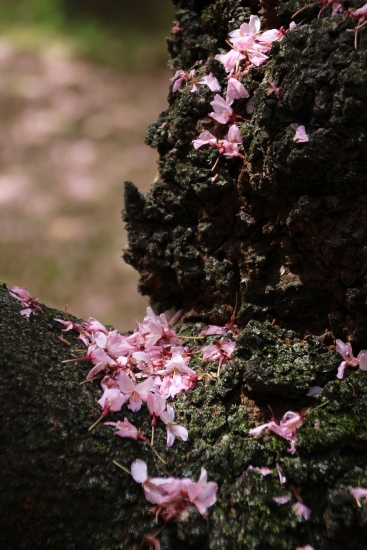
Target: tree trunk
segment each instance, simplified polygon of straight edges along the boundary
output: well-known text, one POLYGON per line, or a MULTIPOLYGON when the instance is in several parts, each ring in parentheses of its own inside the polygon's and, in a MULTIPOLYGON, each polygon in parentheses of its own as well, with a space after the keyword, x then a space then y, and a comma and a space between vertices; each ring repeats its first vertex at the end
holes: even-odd
MULTIPOLYGON (((367 487, 367 371, 349 368, 342 381, 335 378, 341 359, 333 346, 336 337, 352 341, 355 354, 367 345, 366 272, 367 243, 366 190, 366 29, 360 29, 355 50, 352 17, 330 17, 330 6, 320 19, 316 2, 295 17, 300 25, 273 44, 268 63, 251 69, 243 79, 255 110, 250 117, 246 110, 247 100, 236 101, 236 113, 247 120, 238 123, 243 137, 245 160, 222 156, 212 171, 218 152, 208 146, 195 150, 192 143, 204 129, 222 138, 225 130, 208 117, 214 95, 205 87, 193 94, 189 86, 169 95, 169 109, 148 129, 147 142, 159 150, 159 180, 144 198, 132 184, 127 184, 125 217, 129 231, 129 246, 124 258, 141 272, 140 290, 149 296, 157 311, 181 307, 186 313, 178 331, 197 336, 203 321, 225 324, 235 312, 240 331, 231 365, 215 378, 217 365, 203 363, 195 352, 189 365, 201 375, 195 389, 175 399, 175 414, 189 430, 189 442, 178 441, 167 451, 163 434, 157 431, 156 448, 168 460, 165 469, 143 442, 113 438, 102 422, 90 433, 87 428, 98 418, 99 384, 81 384, 90 366, 61 362, 79 354, 80 341, 52 319, 64 314, 44 308, 45 313, 25 319, 19 315, 19 303, 0 288, 3 380, 0 407, 2 419, 1 456, 2 460, 0 542, 4 549, 42 548, 103 550, 138 549, 144 537, 159 529, 139 486, 111 462, 114 458, 129 468, 135 457, 147 461, 150 476, 188 476, 197 479, 202 466, 208 470, 208 478, 218 483, 217 501, 204 519, 193 509, 186 521, 169 522, 160 535, 162 550, 212 549, 287 550, 311 544, 316 550, 364 549, 367 531, 367 499, 358 504, 349 492, 353 487, 367 487), (289 442, 273 434, 266 437, 249 437, 249 429, 270 420, 269 408, 278 420, 288 410, 305 413, 303 424, 297 432, 296 454, 288 453, 289 442), (310 140, 304 144, 292 141, 297 126, 304 125, 310 140), (295 513, 294 506, 301 501, 312 510, 308 521, 295 513), (306 397, 309 386, 324 388, 317 399, 306 397), (272 468, 272 475, 263 476, 248 466, 272 468), (282 506, 272 497, 288 496, 291 500, 282 506), (286 477, 286 484, 280 484, 276 468, 286 477), (272 82, 280 92, 268 93, 272 82)), ((228 52, 227 33, 256 13, 262 16, 262 30, 289 26, 292 15, 309 1, 174 0, 179 10, 168 44, 174 70, 196 70, 198 77, 213 72, 224 90, 226 83, 223 65, 214 59, 220 48, 228 52)), ((127 418, 149 434, 150 420, 144 412, 127 418)), ((359 8, 362 2, 348 1, 345 5, 359 8)), ((124 418, 116 413, 110 421, 124 418)))

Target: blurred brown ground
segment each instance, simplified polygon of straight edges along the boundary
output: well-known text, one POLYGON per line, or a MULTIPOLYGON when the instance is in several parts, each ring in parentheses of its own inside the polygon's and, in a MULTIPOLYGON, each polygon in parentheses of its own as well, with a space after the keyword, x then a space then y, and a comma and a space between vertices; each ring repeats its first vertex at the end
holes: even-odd
POLYGON ((76 58, 63 44, 52 44, 39 50, 20 47, 3 37, 0 41, 0 116, 2 129, 0 135, 0 279, 8 283, 24 286, 42 302, 62 310, 67 305, 71 313, 83 318, 92 316, 121 330, 135 329, 135 319, 142 320, 148 300, 137 294, 137 273, 121 259, 121 251, 127 241, 121 218, 124 180, 133 180, 141 191, 146 191, 156 174, 157 153, 144 145, 144 135, 147 127, 165 107, 170 73, 164 66, 153 71, 142 68, 129 75, 76 58))

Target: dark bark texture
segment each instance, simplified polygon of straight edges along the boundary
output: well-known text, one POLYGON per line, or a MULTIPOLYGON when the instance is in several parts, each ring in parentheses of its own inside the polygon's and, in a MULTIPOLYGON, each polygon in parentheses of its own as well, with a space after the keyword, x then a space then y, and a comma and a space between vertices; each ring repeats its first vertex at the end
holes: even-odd
MULTIPOLYGON (((148 130, 147 142, 159 150, 159 178, 145 197, 127 183, 125 217, 129 231, 129 245, 124 258, 141 272, 140 290, 149 296, 158 311, 171 306, 182 307, 186 314, 177 331, 186 335, 198 335, 204 322, 227 323, 237 302, 237 320, 240 330, 231 366, 216 377, 217 364, 204 364, 195 352, 189 365, 201 374, 196 388, 175 399, 176 418, 189 429, 189 442, 178 441, 167 451, 164 432, 157 429, 155 446, 168 462, 165 469, 142 442, 117 438, 101 423, 90 433, 87 428, 97 419, 100 409, 96 402, 101 394, 98 382, 80 385, 91 365, 61 362, 80 355, 80 340, 52 319, 67 316, 44 307, 45 314, 22 318, 19 303, 0 287, 1 402, 0 547, 9 550, 43 549, 138 550, 145 535, 153 534, 159 528, 139 485, 112 463, 115 458, 128 468, 136 457, 147 461, 150 476, 190 476, 197 479, 202 466, 218 485, 217 502, 203 519, 194 508, 186 521, 169 522, 160 535, 162 550, 291 550, 309 544, 316 550, 366 550, 367 500, 359 508, 349 489, 367 486, 367 371, 347 369, 344 380, 335 379, 341 357, 335 352, 334 337, 350 338, 356 352, 367 347, 366 270, 367 245, 366 186, 367 111, 365 106, 367 29, 361 29, 355 51, 352 18, 319 18, 316 2, 300 13, 295 20, 303 23, 273 46, 269 62, 247 74, 245 83, 253 98, 254 112, 250 120, 240 123, 246 159, 219 159, 216 181, 210 181, 216 154, 210 147, 194 150, 192 142, 204 128, 219 136, 220 128, 208 115, 213 94, 203 88, 195 95, 188 89, 169 95, 169 107, 148 130), (270 419, 269 407, 278 419, 288 410, 308 412, 298 433, 295 455, 288 453, 289 442, 275 435, 248 437, 249 429, 270 419), (310 137, 309 143, 297 144, 293 141, 295 128, 303 123, 310 137), (295 514, 292 506, 300 500, 312 510, 308 522, 295 514), (317 399, 306 398, 307 389, 315 384, 324 388, 317 399), (274 469, 268 477, 247 470, 249 465, 274 469), (271 79, 280 89, 279 97, 265 94, 271 79), (290 501, 282 506, 274 503, 273 496, 290 496, 290 501), (277 464, 287 479, 285 486, 278 483, 277 464)), ((213 72, 224 86, 226 74, 213 56, 226 45, 227 33, 254 14, 262 16, 263 29, 289 25, 292 15, 309 1, 175 0, 178 24, 167 42, 174 69, 197 70, 198 75, 213 72)), ((127 418, 149 435, 151 421, 144 410, 134 415, 127 411, 127 418)), ((236 111, 248 119, 244 106, 238 101, 236 111)), ((107 420, 123 419, 126 414, 115 414, 107 420)), ((364 2, 350 1, 343 4, 358 7, 364 2)))
MULTIPOLYGON (((223 66, 212 58, 221 49, 229 50, 225 40, 229 32, 254 13, 262 16, 263 29, 290 25, 292 14, 302 7, 311 4, 294 19, 301 25, 273 45, 270 61, 250 71, 245 80, 255 109, 250 121, 241 124, 246 160, 221 159, 216 170, 219 175, 215 182, 210 181, 216 154, 209 146, 194 151, 192 141, 205 129, 218 136, 222 126, 208 116, 213 95, 209 90, 191 94, 190 88, 169 95, 169 107, 147 131, 147 143, 159 150, 159 179, 145 198, 129 183, 126 189, 126 218, 130 241, 124 259, 141 272, 140 291, 149 296, 158 309, 172 306, 183 307, 190 317, 225 323, 238 297, 239 307, 237 319, 242 327, 251 319, 277 321, 301 333, 321 334, 328 329, 339 338, 351 337, 361 347, 367 347, 366 269, 367 261, 367 197, 366 193, 367 113, 365 97, 367 87, 366 54, 367 32, 360 30, 357 51, 354 47, 354 33, 345 31, 355 26, 355 20, 341 16, 318 18, 319 5, 303 1, 175 1, 181 30, 167 40, 173 68, 188 71, 194 67, 200 75, 213 72, 225 89, 223 66), (293 142, 295 127, 304 124, 311 139, 307 144, 293 142), (279 96, 267 95, 270 80, 280 88, 279 96)), ((249 119, 244 106, 237 102, 235 112, 249 119)), ((359 8, 359 1, 344 3, 359 8)))

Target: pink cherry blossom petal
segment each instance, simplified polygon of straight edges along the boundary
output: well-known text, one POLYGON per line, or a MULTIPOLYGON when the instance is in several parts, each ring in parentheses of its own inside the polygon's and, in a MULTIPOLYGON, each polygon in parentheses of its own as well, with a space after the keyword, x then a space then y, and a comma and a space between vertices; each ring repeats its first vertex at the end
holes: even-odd
POLYGON ((306 133, 305 127, 302 125, 301 125, 297 127, 293 140, 297 143, 301 143, 308 142, 309 140, 309 138, 307 134, 306 133))

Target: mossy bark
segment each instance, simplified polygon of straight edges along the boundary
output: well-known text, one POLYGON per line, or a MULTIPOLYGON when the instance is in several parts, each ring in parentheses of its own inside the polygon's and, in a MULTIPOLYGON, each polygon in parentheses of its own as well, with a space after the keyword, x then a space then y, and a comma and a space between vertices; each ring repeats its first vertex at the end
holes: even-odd
MULTIPOLYGON (((208 116, 214 94, 202 86, 199 93, 192 93, 190 87, 168 95, 169 107, 149 129, 146 140, 159 151, 159 180, 145 197, 139 196, 130 183, 127 187, 125 216, 129 233, 129 245, 124 258, 140 271, 140 288, 160 310, 170 306, 183 307, 189 317, 225 323, 238 298, 239 308, 237 319, 242 327, 251 319, 277 321, 301 333, 321 334, 327 329, 340 338, 351 337, 360 347, 367 347, 366 271, 367 259, 366 185, 367 143, 367 109, 365 98, 367 83, 367 32, 361 28, 358 37, 358 48, 353 47, 356 19, 341 14, 333 18, 329 7, 319 19, 319 5, 306 0, 270 1, 217 0, 197 1, 177 1, 179 29, 167 40, 173 69, 195 70, 198 76, 212 72, 225 90, 226 83, 223 65, 214 59, 216 52, 230 50, 226 41, 229 32, 253 14, 260 14, 264 29, 283 26, 288 29, 293 13, 308 5, 295 19, 299 26, 273 45, 268 62, 251 70, 243 81, 251 95, 254 112, 250 121, 246 109, 246 100, 236 101, 235 112, 248 120, 238 124, 243 135, 245 159, 222 158, 213 172, 217 152, 208 146, 195 150, 191 142, 205 129, 218 136, 226 130, 208 116), (295 127, 305 125, 310 138, 307 144, 294 142, 295 127), (280 89, 279 94, 269 93, 270 80, 280 89)), ((360 7, 361 1, 347 1, 344 6, 360 7)))
MULTIPOLYGON (((178 329, 184 335, 198 335, 204 321, 227 323, 237 301, 240 332, 231 366, 216 377, 217 365, 205 364, 194 354, 190 365, 201 375, 195 389, 175 399, 176 417, 189 429, 189 442, 178 441, 167 451, 163 431, 156 430, 156 448, 168 463, 164 468, 143 442, 113 437, 109 428, 100 423, 91 433, 87 429, 98 417, 99 382, 82 384, 91 365, 61 362, 79 354, 77 334, 65 333, 53 317, 67 317, 44 306, 44 315, 21 318, 19 302, 0 287, 0 332, 2 372, 1 415, 0 546, 12 550, 35 548, 110 550, 124 548, 138 550, 144 537, 160 529, 139 485, 111 462, 114 458, 129 468, 135 458, 146 460, 150 476, 189 476, 197 479, 202 466, 208 470, 208 478, 218 483, 217 502, 203 519, 194 508, 186 521, 169 522, 160 535, 162 550, 293 549, 310 543, 316 550, 364 549, 367 531, 367 503, 359 507, 349 491, 354 487, 367 487, 367 373, 360 370, 347 371, 344 381, 335 379, 340 358, 332 344, 335 337, 351 338, 356 352, 367 345, 365 268, 367 255, 366 178, 367 113, 363 97, 366 81, 366 31, 361 28, 358 51, 354 49, 350 18, 336 26, 333 18, 318 19, 316 3, 301 13, 302 24, 273 46, 269 63, 250 72, 246 81, 255 109, 251 122, 241 123, 246 159, 220 159, 217 180, 211 181, 215 153, 209 149, 194 151, 191 141, 204 129, 220 131, 208 117, 212 93, 192 94, 189 90, 169 95, 169 108, 148 131, 147 141, 159 150, 159 181, 144 198, 131 183, 127 185, 125 217, 131 241, 124 257, 141 272, 140 290, 149 295, 158 310, 173 305, 185 309, 185 319, 178 329), (249 429, 270 419, 270 408, 278 419, 288 410, 303 411, 306 415, 298 434, 295 455, 288 453, 289 443, 275 435, 248 437, 249 429), (294 144, 292 137, 298 124, 305 124, 311 140, 306 144, 294 144), (293 507, 300 499, 312 510, 308 522, 295 514, 293 507), (325 388, 317 399, 306 398, 307 389, 315 384, 325 388), (281 89, 280 97, 265 94, 271 80, 281 89), (273 469, 268 477, 247 469, 249 465, 273 469), (289 502, 281 506, 273 501, 274 496, 290 496, 289 502), (288 478, 285 486, 279 483, 277 468, 288 478)), ((308 0, 277 1, 205 0, 176 0, 178 24, 168 42, 173 68, 214 73, 224 86, 224 69, 213 58, 220 48, 227 49, 227 32, 258 12, 262 17, 263 29, 289 24, 293 12, 308 4, 308 0)), ((143 410, 134 416, 128 411, 126 416, 148 436, 151 422, 143 410)), ((348 1, 345 5, 360 7, 362 2, 348 1)), ((239 114, 245 114, 245 105, 239 104, 239 114)), ((108 420, 124 419, 118 413, 108 420)))

